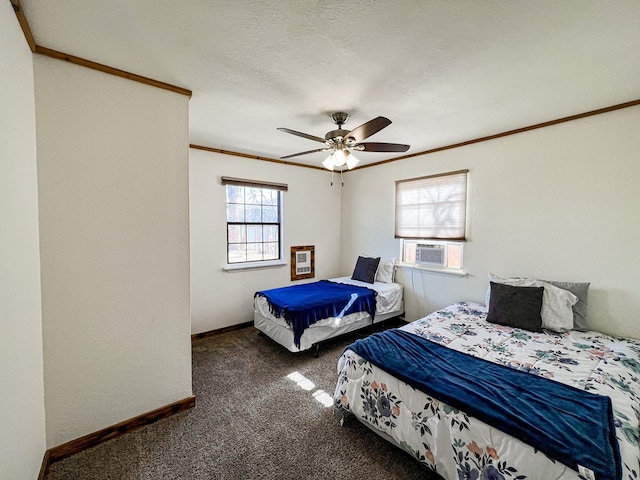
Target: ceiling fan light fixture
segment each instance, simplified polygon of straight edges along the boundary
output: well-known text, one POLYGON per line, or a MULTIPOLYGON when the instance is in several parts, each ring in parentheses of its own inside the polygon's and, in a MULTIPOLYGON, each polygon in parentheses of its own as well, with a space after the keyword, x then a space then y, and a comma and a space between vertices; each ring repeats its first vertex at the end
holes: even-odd
POLYGON ((359 162, 359 160, 348 151, 347 150, 346 160, 346 164, 349 170, 350 170, 356 166, 359 162))
POLYGON ((331 171, 334 171, 334 161, 333 157, 334 155, 333 153, 323 161, 322 164, 325 168, 331 171))
POLYGON ((331 153, 321 164, 328 170, 333 171, 338 167, 341 171, 345 165, 349 170, 355 167, 359 163, 359 159, 356 158, 349 150, 345 149, 339 149, 331 153))
POLYGON ((344 149, 338 149, 332 154, 334 167, 341 167, 345 165, 347 161, 347 157, 348 151, 346 154, 344 149))

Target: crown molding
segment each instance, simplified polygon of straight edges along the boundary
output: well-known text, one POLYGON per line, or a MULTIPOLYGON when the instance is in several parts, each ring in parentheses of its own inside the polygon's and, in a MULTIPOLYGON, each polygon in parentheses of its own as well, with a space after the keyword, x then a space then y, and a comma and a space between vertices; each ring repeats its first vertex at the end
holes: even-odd
POLYGON ((12 6, 19 22, 26 40, 32 52, 36 52, 36 45, 34 37, 32 33, 25 15, 19 0, 10 0, 12 6))
POLYGON ((351 170, 356 170, 380 165, 415 157, 439 152, 499 138, 559 124, 596 115, 602 114, 622 109, 640 105, 640 99, 622 103, 561 118, 511 130, 500 133, 482 137, 462 142, 410 154, 356 167, 351 170))
POLYGON ((66 61, 81 66, 124 78, 141 83, 170 91, 184 95, 190 98, 192 94, 191 90, 122 70, 69 54, 51 49, 37 44, 19 0, 10 0, 12 6, 19 22, 26 40, 32 52, 60 60, 66 61))
POLYGON ((308 168, 318 170, 327 171, 325 168, 317 166, 304 164, 277 159, 248 154, 232 151, 198 145, 194 144, 190 144, 189 147, 195 149, 221 154, 241 157, 251 159, 275 163, 292 166, 308 168))

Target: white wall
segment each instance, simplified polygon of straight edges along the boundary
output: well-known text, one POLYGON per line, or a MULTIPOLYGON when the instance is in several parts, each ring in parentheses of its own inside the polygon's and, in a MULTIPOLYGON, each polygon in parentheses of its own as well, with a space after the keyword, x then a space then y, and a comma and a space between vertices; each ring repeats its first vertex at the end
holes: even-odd
POLYGON ((329 172, 248 159, 191 149, 190 156, 191 283, 192 333, 199 333, 222 328, 253 320, 253 294, 259 290, 278 287, 303 281, 290 282, 290 246, 315 245, 315 277, 312 281, 336 276, 340 268, 340 202, 341 188, 339 183, 331 187, 329 172), (289 190, 284 193, 284 218, 285 266, 228 272, 223 270, 226 263, 226 189, 221 183, 220 176, 228 176, 289 184, 289 190))
POLYGON ((406 301, 407 319, 413 320, 451 303, 462 300, 484 301, 488 271, 506 276, 525 275, 548 279, 591 282, 588 313, 590 328, 609 333, 640 337, 640 326, 637 320, 640 307, 640 187, 640 106, 617 111, 481 143, 351 172, 347 175, 342 196, 342 259, 346 266, 361 252, 393 256, 399 255, 399 240, 394 239, 394 180, 403 179, 466 168, 470 170, 470 214, 468 240, 465 245, 464 266, 469 275, 463 279, 399 269, 398 277, 407 289, 406 301))
POLYGON ((34 57, 39 191, 47 447, 52 447, 192 395, 189 302, 188 163, 188 97, 45 57, 34 57))
POLYGON ((35 131, 34 89, 32 55, 9 2, 0 2, 0 65, 3 72, 0 76, 0 189, 0 424, 0 479, 33 479, 37 477, 45 451, 45 429, 40 288, 40 279, 35 131))

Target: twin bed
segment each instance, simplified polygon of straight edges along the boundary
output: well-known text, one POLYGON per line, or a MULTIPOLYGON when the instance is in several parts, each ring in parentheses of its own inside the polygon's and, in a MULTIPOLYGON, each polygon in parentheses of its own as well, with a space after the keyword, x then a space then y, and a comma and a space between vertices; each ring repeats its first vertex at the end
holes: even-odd
POLYGON ((403 303, 403 286, 397 283, 377 281, 370 283, 354 280, 349 277, 340 277, 324 281, 275 289, 282 293, 291 293, 295 296, 305 288, 319 290, 327 282, 344 286, 338 297, 338 302, 327 307, 320 303, 321 310, 326 313, 308 326, 298 338, 294 326, 295 321, 287 317, 286 312, 272 308, 269 298, 274 291, 259 292, 254 299, 254 324, 257 329, 292 352, 300 352, 316 346, 316 353, 321 342, 399 316, 404 312, 403 303), (366 311, 366 304, 358 306, 355 302, 347 308, 353 296, 362 296, 363 289, 371 291, 375 298, 374 307, 366 311))
MULTIPOLYGON (((470 302, 459 302, 402 327, 377 333, 349 345, 339 359, 334 401, 337 409, 348 413, 446 479, 496 480, 513 479, 558 479, 637 480, 640 476, 639 426, 640 412, 640 341, 613 337, 586 329, 587 284, 567 284, 520 278, 505 279, 492 275, 486 305, 470 302)), ((370 313, 361 313, 323 319, 304 330, 297 345, 290 325, 280 318, 256 295, 256 326, 293 352, 303 350, 327 338, 371 323, 370 313)), ((401 306, 396 302, 378 302, 392 308, 386 316, 401 311, 401 306)), ((375 298, 385 298, 384 286, 366 285, 383 289, 375 298)), ((355 283, 348 278, 334 279, 335 283, 355 283)), ((385 314, 375 314, 374 321, 381 321, 385 314)))
POLYGON ((321 342, 337 337, 398 316, 404 313, 403 286, 395 281, 395 258, 387 258, 359 256, 352 275, 348 277, 342 277, 256 292, 254 299, 254 326, 263 333, 292 352, 300 352, 315 347, 317 356, 321 342))

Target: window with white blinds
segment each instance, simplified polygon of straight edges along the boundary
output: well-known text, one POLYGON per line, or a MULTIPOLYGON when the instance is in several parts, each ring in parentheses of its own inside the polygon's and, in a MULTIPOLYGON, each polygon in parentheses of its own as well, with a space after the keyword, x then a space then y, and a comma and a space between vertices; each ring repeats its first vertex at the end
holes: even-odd
POLYGON ((395 238, 413 239, 466 240, 467 182, 468 169, 441 174, 399 181, 396 182, 395 233, 395 238))

